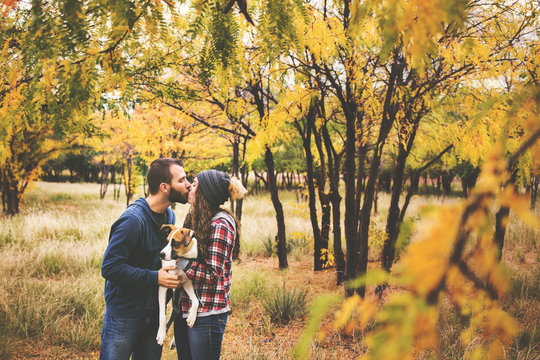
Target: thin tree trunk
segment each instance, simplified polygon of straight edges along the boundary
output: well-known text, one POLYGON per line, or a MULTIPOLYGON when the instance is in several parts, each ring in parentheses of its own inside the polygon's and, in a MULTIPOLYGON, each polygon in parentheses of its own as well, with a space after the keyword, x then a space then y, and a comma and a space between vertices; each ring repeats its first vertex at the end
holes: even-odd
MULTIPOLYGON (((233 176, 238 177, 239 167, 239 143, 237 138, 235 138, 233 142, 233 148, 232 167, 231 172, 233 176)), ((231 209, 231 211, 234 215, 235 211, 235 201, 231 199, 230 203, 231 209)))
POLYGON ((322 213, 321 222, 321 228, 319 252, 319 264, 320 268, 316 269, 317 270, 324 268, 325 264, 328 260, 328 250, 329 238, 331 215, 331 211, 329 194, 325 192, 327 171, 324 151, 322 145, 322 141, 320 133, 314 128, 314 134, 317 150, 318 148, 320 163, 320 172, 318 178, 318 194, 322 213))
MULTIPOLYGON (((367 152, 368 151, 367 146, 361 146, 358 150, 358 160, 357 158, 358 165, 358 169, 356 179, 357 177, 356 184, 356 193, 355 202, 356 214, 360 214, 361 204, 361 199, 362 193, 364 189, 365 178, 364 174, 365 168, 365 160, 367 152)), ((361 231, 360 230, 360 218, 361 217, 357 216, 357 232, 361 231)))
MULTIPOLYGON (((403 68, 400 57, 395 53, 390 75, 379 133, 371 163, 369 176, 364 193, 364 199, 360 217, 360 231, 359 235, 360 245, 358 249, 359 255, 357 274, 362 275, 366 273, 369 247, 368 243, 369 237, 369 228, 377 175, 379 170, 384 145, 390 131, 398 109, 392 100, 397 80, 401 75, 403 68)), ((365 294, 365 287, 361 287, 356 291, 363 297, 365 294)))
POLYGON ((100 199, 104 199, 105 196, 108 188, 109 180, 109 165, 108 165, 103 162, 102 163, 102 170, 100 180, 100 199))
POLYGON ((314 240, 314 250, 313 255, 314 263, 313 268, 315 272, 322 269, 320 257, 321 253, 321 234, 317 218, 316 198, 315 185, 314 162, 313 155, 311 149, 311 139, 314 128, 315 114, 315 105, 312 104, 305 118, 305 124, 303 128, 298 120, 294 124, 298 132, 302 139, 302 143, 306 157, 306 166, 307 176, 306 180, 308 189, 308 204, 310 212, 310 219, 314 240))
POLYGON ((406 147, 400 139, 399 143, 399 147, 396 166, 395 164, 393 183, 390 206, 389 207, 386 228, 386 237, 383 248, 381 260, 382 260, 382 265, 385 270, 389 271, 392 266, 394 260, 396 243, 398 235, 398 221, 400 212, 399 205, 399 200, 402 192, 405 169, 407 159, 412 149, 414 142, 420 119, 422 114, 417 114, 412 130, 408 137, 406 147))
POLYGON ((279 268, 283 269, 288 267, 286 248, 286 235, 283 208, 279 198, 278 191, 274 169, 274 164, 273 155, 271 149, 267 146, 265 150, 265 162, 267 167, 268 177, 268 185, 271 195, 271 199, 276 212, 277 232, 276 238, 277 246, 277 253, 279 261, 279 268))
POLYGON ((531 210, 534 210, 537 196, 540 177, 532 177, 531 180, 530 199, 530 206, 531 210))
MULTIPOLYGON (((356 130, 356 112, 352 112, 346 119, 346 135, 344 172, 345 190, 345 221, 344 219, 346 246, 346 262, 345 279, 348 280, 354 279, 357 274, 358 252, 357 239, 357 217, 355 180, 356 130)), ((346 288, 347 294, 352 296, 354 289, 346 288)))
MULTIPOLYGON (((502 258, 502 254, 504 246, 505 237, 510 209, 508 206, 501 206, 495 217, 496 221, 495 227, 494 242, 498 248, 498 260, 500 261, 502 258)), ((514 186, 517 176, 518 171, 514 170, 511 175, 509 181, 510 186, 514 186)))
MULTIPOLYGON (((332 218, 334 253, 336 265, 337 284, 338 286, 343 283, 345 274, 345 259, 341 241, 341 214, 340 209, 341 197, 339 191, 341 155, 337 153, 334 147, 326 124, 321 127, 321 132, 328 159, 328 174, 330 189, 329 199, 332 205, 332 218)), ((324 97, 323 95, 320 103, 321 109, 321 113, 325 115, 324 104, 324 97)))

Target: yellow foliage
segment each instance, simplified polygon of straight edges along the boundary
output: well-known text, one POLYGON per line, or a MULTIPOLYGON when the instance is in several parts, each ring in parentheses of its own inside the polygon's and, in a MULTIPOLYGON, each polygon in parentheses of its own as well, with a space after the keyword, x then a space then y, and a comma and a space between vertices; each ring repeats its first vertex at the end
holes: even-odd
POLYGON ((336 312, 334 323, 335 328, 343 330, 346 334, 350 334, 355 330, 364 330, 373 318, 377 310, 377 306, 373 299, 367 300, 362 299, 357 293, 344 301, 340 310, 336 312))
POLYGON ((327 249, 321 249, 321 252, 320 259, 322 262, 322 268, 324 269, 331 268, 335 266, 335 258, 333 253, 332 253, 327 249))
POLYGON ((422 238, 416 241, 410 245, 407 253, 402 262, 401 268, 404 275, 411 276, 413 282, 410 286, 412 290, 424 295, 433 290, 438 284, 446 272, 446 268, 452 248, 453 242, 456 237, 459 224, 459 215, 462 207, 460 205, 443 208, 435 214, 434 225, 423 232, 422 238))
POLYGON ((456 205, 442 207, 432 214, 395 269, 393 274, 381 278, 385 283, 398 284, 393 278, 400 278, 404 292, 392 293, 380 309, 374 299, 362 299, 357 294, 345 300, 335 316, 334 326, 348 334, 355 330, 365 330, 370 321, 374 323, 372 330, 367 331, 365 342, 369 348, 365 358, 376 359, 414 359, 428 350, 436 352, 439 346, 439 333, 438 326, 444 297, 452 302, 462 316, 469 318, 469 325, 461 331, 460 340, 465 350, 464 359, 504 359, 504 346, 511 343, 520 330, 519 324, 502 307, 499 299, 508 288, 509 281, 497 259, 498 250, 493 241, 494 229, 489 214, 501 206, 509 206, 531 226, 538 226, 538 218, 529 212, 527 199, 515 193, 508 181, 510 175, 503 145, 497 143, 486 157, 476 186, 469 198, 456 205))

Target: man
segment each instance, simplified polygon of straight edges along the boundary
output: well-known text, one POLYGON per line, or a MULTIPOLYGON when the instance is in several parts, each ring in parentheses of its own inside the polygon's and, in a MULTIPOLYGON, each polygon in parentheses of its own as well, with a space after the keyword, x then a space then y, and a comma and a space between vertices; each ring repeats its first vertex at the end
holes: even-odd
POLYGON ((147 173, 147 179, 150 195, 146 198, 140 198, 129 206, 111 228, 108 245, 103 258, 101 272, 105 280, 105 300, 106 306, 101 339, 100 360, 121 360, 126 359, 141 360, 161 359, 162 347, 155 342, 159 324, 158 287, 176 288, 181 284, 178 276, 169 274, 166 270, 172 270, 175 266, 161 267, 159 253, 166 243, 166 237, 159 232, 162 224, 175 224, 175 215, 169 206, 176 202, 185 204, 191 187, 180 160, 168 158, 161 158, 154 161, 150 166, 147 173))

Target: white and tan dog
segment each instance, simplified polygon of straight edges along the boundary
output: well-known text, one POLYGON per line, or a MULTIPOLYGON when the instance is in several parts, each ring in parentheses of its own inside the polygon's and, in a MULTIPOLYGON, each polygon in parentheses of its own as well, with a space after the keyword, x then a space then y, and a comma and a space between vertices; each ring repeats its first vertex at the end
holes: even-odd
MULTIPOLYGON (((193 231, 189 229, 176 227, 173 225, 163 225, 161 229, 168 232, 168 243, 160 253, 162 266, 175 265, 180 258, 191 259, 197 258, 198 254, 197 245, 197 240, 193 235, 193 231)), ((188 314, 187 323, 189 327, 193 326, 196 320, 199 303, 194 290, 192 282, 180 268, 176 267, 176 270, 169 270, 169 273, 179 275, 183 289, 188 295, 191 301, 191 307, 188 314)), ((173 320, 174 313, 172 314, 168 324, 166 320, 166 304, 167 288, 161 286, 158 293, 159 307, 159 327, 156 339, 159 345, 163 345, 167 331, 173 320)), ((174 347, 174 340, 170 347, 174 347)))

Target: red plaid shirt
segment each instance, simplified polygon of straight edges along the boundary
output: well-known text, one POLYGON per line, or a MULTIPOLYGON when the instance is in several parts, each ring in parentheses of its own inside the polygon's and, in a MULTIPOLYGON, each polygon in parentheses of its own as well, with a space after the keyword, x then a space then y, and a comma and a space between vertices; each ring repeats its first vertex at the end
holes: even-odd
MULTIPOLYGON (((193 282, 195 291, 201 303, 198 309, 199 316, 203 316, 228 312, 230 309, 230 297, 232 254, 236 239, 236 235, 235 222, 232 216, 225 212, 219 212, 214 216, 211 226, 210 240, 208 246, 208 257, 206 262, 200 262, 194 261, 190 262, 184 270, 186 274, 193 282)), ((183 316, 186 317, 191 304, 188 296, 182 291, 181 303, 183 316)))

